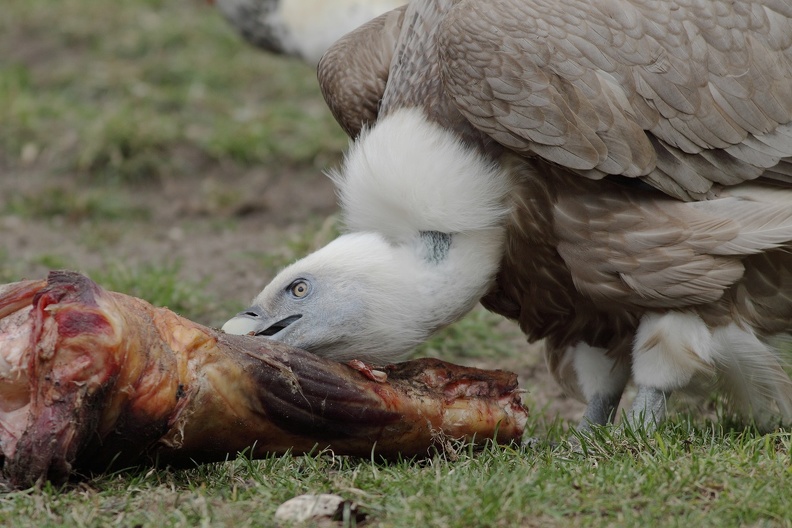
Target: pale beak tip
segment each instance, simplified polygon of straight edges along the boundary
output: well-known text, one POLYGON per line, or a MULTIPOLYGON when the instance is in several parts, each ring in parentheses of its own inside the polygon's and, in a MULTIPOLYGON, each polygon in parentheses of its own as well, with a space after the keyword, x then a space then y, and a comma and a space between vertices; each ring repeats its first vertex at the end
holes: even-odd
POLYGON ((228 334, 241 335, 254 335, 258 323, 255 320, 249 317, 241 316, 236 316, 226 322, 222 327, 222 331, 228 334))

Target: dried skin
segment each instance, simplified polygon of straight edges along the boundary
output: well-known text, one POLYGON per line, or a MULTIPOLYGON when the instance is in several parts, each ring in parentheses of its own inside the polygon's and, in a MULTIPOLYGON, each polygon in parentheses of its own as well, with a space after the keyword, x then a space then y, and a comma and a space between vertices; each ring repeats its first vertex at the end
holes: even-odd
POLYGON ((45 281, 28 281, 0 287, 0 434, 5 476, 16 486, 26 486, 44 479, 62 480, 78 470, 103 470, 114 465, 159 462, 180 465, 221 460, 247 449, 254 456, 291 451, 298 454, 327 446, 339 454, 369 456, 373 451, 384 457, 424 455, 440 436, 506 442, 520 438, 526 418, 513 373, 465 368, 430 359, 388 366, 373 372, 364 365, 347 366, 261 338, 227 335, 186 320, 164 308, 156 308, 139 299, 103 290, 84 276, 56 271, 45 281))

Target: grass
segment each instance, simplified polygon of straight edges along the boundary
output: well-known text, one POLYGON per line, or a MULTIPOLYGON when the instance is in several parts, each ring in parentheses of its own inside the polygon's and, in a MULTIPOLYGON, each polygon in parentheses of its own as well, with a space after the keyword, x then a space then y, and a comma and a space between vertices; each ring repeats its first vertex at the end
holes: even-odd
MULTIPOLYGON (((106 289, 123 293, 144 299, 156 306, 165 306, 185 317, 196 320, 203 318, 221 305, 229 313, 233 308, 222 303, 214 302, 203 293, 203 284, 189 281, 180 277, 181 265, 177 262, 157 264, 152 263, 135 266, 130 266, 118 261, 114 261, 99 269, 82 271, 106 289)), ((26 275, 20 271, 26 265, 38 264, 49 269, 77 269, 76 265, 69 259, 53 253, 40 253, 29 263, 14 262, 6 250, 0 247, 0 282, 12 282, 26 275)))
POLYGON ((135 268, 131 268, 119 263, 87 273, 92 279, 106 289, 124 293, 144 299, 156 306, 165 306, 185 317, 198 320, 204 316, 209 308, 210 301, 203 292, 202 284, 186 281, 179 276, 180 267, 179 263, 167 263, 163 265, 148 264, 135 268))
POLYGON ((6 199, 5 213, 27 219, 60 217, 68 222, 75 223, 86 220, 102 221, 107 220, 127 220, 146 217, 148 212, 144 208, 133 206, 126 201, 117 192, 111 192, 106 188, 83 190, 76 190, 56 185, 33 193, 12 195, 6 199))
MULTIPOLYGON (((708 422, 694 426, 684 419, 667 425, 649 439, 636 435, 612 435, 606 430, 592 439, 584 439, 585 455, 564 445, 529 448, 491 445, 478 452, 459 445, 456 452, 439 453, 429 459, 382 463, 323 454, 303 457, 282 456, 256 461, 245 458, 178 472, 145 469, 99 477, 69 488, 48 487, 0 496, 0 519, 16 526, 229 526, 272 526, 275 507, 294 496, 307 493, 336 493, 356 502, 369 516, 368 526, 396 527, 583 526, 641 525, 646 526, 790 526, 792 510, 788 497, 792 479, 789 462, 792 439, 788 433, 761 435, 745 430, 725 430, 708 422)), ((559 440, 569 434, 556 424, 549 430, 550 437, 559 440)))
MULTIPOLYGON (((266 275, 330 239, 337 231, 335 217, 306 212, 299 223, 270 226, 271 216, 227 213, 245 208, 255 190, 232 179, 241 173, 264 179, 274 167, 306 187, 313 181, 304 176, 335 162, 346 142, 318 96, 312 69, 247 48, 212 9, 197 0, 122 0, 102 3, 89 0, 16 0, 3 5, 0 32, 0 281, 8 282, 56 268, 80 268, 105 287, 138 296, 197 320, 212 320, 240 309, 242 300, 229 299, 222 283, 246 271, 266 275), (216 278, 199 267, 204 256, 172 257, 171 247, 189 249, 222 237, 238 235, 246 225, 262 234, 211 256, 233 270, 216 278), (161 211, 175 206, 173 196, 201 202, 185 211, 161 211), (152 239, 166 248, 159 253, 141 254, 152 239), (266 239, 268 229, 280 234, 266 239)), ((322 454, 251 460, 244 458, 182 470, 137 468, 61 486, 0 493, 0 524, 11 526, 273 526, 276 506, 303 493, 337 493, 360 504, 372 527, 609 526, 792 526, 792 438, 787 431, 763 435, 723 417, 719 422, 677 413, 652 436, 602 429, 582 440, 580 451, 568 446, 569 426, 534 409, 526 434, 549 440, 534 447, 489 446, 478 452, 463 446, 423 459, 390 463, 322 454)), ((422 346, 416 353, 459 362, 481 361, 489 365, 519 364, 523 337, 489 313, 479 309, 422 346)))
POLYGON ((324 164, 325 158, 334 156, 347 142, 317 96, 313 70, 305 66, 290 68, 284 76, 281 59, 260 54, 246 47, 215 13, 200 2, 128 1, 98 4, 84 0, 66 0, 55 7, 48 0, 35 0, 5 5, 0 31, 0 115, 4 130, 0 144, 10 162, 31 163, 40 158, 57 159, 62 167, 78 171, 97 181, 135 181, 163 178, 185 170, 183 159, 170 157, 176 147, 215 160, 254 163, 324 164))

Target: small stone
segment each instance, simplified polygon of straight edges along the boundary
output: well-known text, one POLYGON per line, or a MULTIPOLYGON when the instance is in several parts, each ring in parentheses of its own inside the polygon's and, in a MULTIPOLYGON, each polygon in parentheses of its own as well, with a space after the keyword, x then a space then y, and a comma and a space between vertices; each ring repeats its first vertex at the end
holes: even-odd
POLYGON ((353 516, 358 523, 365 518, 365 514, 360 512, 356 503, 334 494, 308 494, 295 497, 285 502, 278 507, 275 514, 275 521, 297 523, 309 521, 313 523, 339 521, 343 520, 345 508, 349 511, 348 515, 353 516))
POLYGON ((181 227, 175 226, 168 230, 167 235, 168 239, 175 242, 179 242, 185 239, 185 235, 184 231, 181 227))
POLYGON ((29 165, 35 162, 39 155, 40 150, 38 146, 34 143, 26 143, 22 148, 20 155, 20 160, 23 165, 29 165))

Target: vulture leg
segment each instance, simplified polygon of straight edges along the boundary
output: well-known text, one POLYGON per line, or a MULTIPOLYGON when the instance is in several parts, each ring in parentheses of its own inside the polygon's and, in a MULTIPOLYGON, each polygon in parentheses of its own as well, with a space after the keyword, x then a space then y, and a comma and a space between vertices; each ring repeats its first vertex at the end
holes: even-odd
POLYGON ((617 359, 618 355, 603 348, 594 347, 582 342, 566 350, 567 359, 571 360, 577 379, 578 388, 587 402, 587 407, 583 417, 577 428, 580 432, 586 433, 590 431, 592 425, 605 425, 613 422, 623 392, 629 378, 629 365, 617 359))
POLYGON ((662 422, 666 414, 666 402, 672 391, 688 386, 695 375, 702 373, 711 373, 714 365, 716 348, 711 330, 697 314, 689 312, 668 312, 664 313, 647 313, 642 318, 636 333, 632 352, 633 364, 633 377, 639 391, 626 418, 629 424, 651 432, 662 422))
POLYGON ((589 399, 586 409, 582 418, 577 427, 577 430, 582 433, 586 433, 590 432, 592 425, 605 425, 613 422, 622 394, 620 391, 618 394, 598 394, 589 399))
POLYGON ((643 386, 639 386, 637 393, 630 410, 626 416, 627 423, 635 430, 642 430, 646 432, 651 432, 664 420, 666 413, 666 402, 671 393, 670 391, 664 391, 653 387, 643 386))

